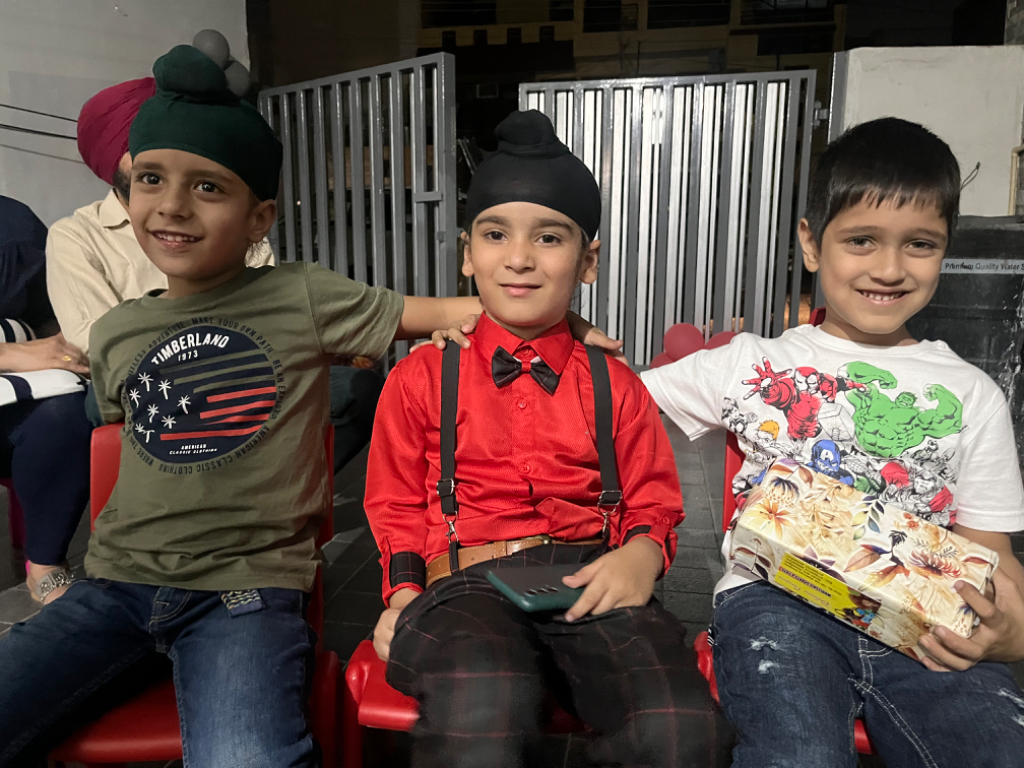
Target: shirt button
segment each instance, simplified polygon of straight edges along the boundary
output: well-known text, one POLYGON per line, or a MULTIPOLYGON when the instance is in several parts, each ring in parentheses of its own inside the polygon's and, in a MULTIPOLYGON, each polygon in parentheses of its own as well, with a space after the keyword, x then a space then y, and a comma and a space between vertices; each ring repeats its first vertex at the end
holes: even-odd
POLYGON ((523 464, 521 467, 521 471, 524 473, 528 473, 530 470, 530 465, 528 464, 523 464))
POLYGON ((526 401, 519 401, 517 406, 521 409, 526 409, 527 405, 526 401))

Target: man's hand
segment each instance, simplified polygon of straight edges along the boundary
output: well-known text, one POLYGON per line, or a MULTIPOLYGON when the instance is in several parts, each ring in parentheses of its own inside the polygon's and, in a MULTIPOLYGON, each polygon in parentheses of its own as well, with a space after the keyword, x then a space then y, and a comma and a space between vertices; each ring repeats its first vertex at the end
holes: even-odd
POLYGON ((88 359, 81 350, 65 341, 62 333, 55 336, 21 343, 8 343, 0 344, 0 370, 18 373, 50 369, 62 369, 85 375, 89 373, 88 359))
MULTIPOLYGON (((603 331, 572 312, 567 312, 567 319, 572 337, 585 344, 596 346, 629 366, 628 361, 622 352, 623 342, 610 339, 603 331)), ((467 317, 445 330, 434 331, 430 341, 439 349, 444 349, 449 339, 454 341, 467 350, 471 344, 467 335, 474 331, 480 319, 479 313, 467 317)), ((413 349, 423 345, 418 344, 413 349)))
POLYGON ((588 614, 599 615, 616 608, 641 606, 647 604, 652 596, 655 582, 662 570, 664 559, 662 548, 652 540, 643 536, 637 536, 624 546, 605 554, 573 575, 562 578, 568 587, 576 588, 586 586, 585 591, 565 615, 566 620, 571 622, 588 614))
POLYGON ((922 638, 920 644, 929 654, 924 660, 925 666, 934 671, 966 670, 981 661, 1015 662, 1024 658, 1024 599, 1015 581, 998 568, 993 574, 994 599, 989 599, 972 586, 963 582, 957 582, 957 591, 976 612, 981 620, 970 638, 965 639, 943 627, 936 628, 931 635, 922 638))
POLYGON ((386 663, 390 655, 390 646, 395 633, 396 622, 403 609, 422 593, 410 588, 406 588, 398 591, 391 596, 389 606, 381 615, 375 628, 373 642, 374 648, 380 658, 386 663))

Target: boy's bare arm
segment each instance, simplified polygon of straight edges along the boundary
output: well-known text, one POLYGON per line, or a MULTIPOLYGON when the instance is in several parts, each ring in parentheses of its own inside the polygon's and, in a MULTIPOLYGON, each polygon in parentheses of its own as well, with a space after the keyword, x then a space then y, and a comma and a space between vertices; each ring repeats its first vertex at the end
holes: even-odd
POLYGON ((993 577, 994 595, 984 596, 973 587, 961 582, 958 590, 967 603, 976 611, 981 621, 969 639, 965 639, 944 628, 937 628, 932 635, 922 639, 921 644, 930 655, 925 661, 926 666, 937 671, 966 670, 980 661, 1014 662, 1024 659, 1024 569, 1013 553, 1009 535, 1005 533, 982 531, 955 525, 953 531, 998 553, 1001 562, 993 577))
POLYGON ((404 309, 395 336, 395 340, 410 340, 428 338, 436 330, 450 327, 469 315, 482 313, 482 309, 478 297, 461 297, 439 298, 407 296, 404 299, 404 309))

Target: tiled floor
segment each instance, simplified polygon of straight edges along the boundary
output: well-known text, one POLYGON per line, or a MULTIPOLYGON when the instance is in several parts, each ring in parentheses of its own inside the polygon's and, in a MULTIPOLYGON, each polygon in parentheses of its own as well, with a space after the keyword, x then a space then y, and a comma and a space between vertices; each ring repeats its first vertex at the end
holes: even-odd
MULTIPOLYGON (((720 521, 723 486, 724 435, 719 431, 692 443, 675 426, 667 425, 677 462, 685 501, 686 519, 678 529, 679 547, 674 566, 656 588, 660 600, 683 621, 690 639, 706 628, 710 619, 712 587, 723 572, 718 551, 722 540, 720 521)), ((367 527, 361 501, 365 490, 365 451, 336 476, 335 519, 336 538, 325 549, 325 644, 346 660, 359 642, 369 636, 383 606, 380 599, 381 575, 377 550, 367 527)), ((12 552, 5 525, 0 529, 0 638, 12 623, 28 617, 37 610, 23 585, 24 573, 18 553, 12 552)), ((403 735, 375 734, 367 751, 369 763, 397 768, 407 764, 408 740, 403 735)), ((548 737, 546 766, 584 766, 585 741, 578 737, 548 737)), ((81 564, 88 530, 84 522, 71 548, 72 565, 81 564)), ((1015 552, 1024 560, 1024 535, 1014 536, 1015 552)), ((1018 681, 1024 683, 1024 663, 1013 666, 1018 681)), ((6 517, 6 502, 0 498, 1 521, 6 517)), ((865 761, 863 766, 875 766, 879 763, 865 761)))

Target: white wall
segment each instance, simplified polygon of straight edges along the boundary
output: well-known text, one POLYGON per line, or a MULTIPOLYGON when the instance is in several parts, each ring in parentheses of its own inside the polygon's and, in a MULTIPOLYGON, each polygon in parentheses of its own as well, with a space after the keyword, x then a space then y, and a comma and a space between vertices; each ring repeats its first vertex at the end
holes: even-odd
POLYGON ((838 56, 846 56, 845 98, 841 98, 843 83, 837 83, 842 109, 841 128, 876 118, 894 116, 921 123, 949 143, 961 166, 962 177, 966 178, 980 161, 978 177, 962 190, 961 212, 966 215, 1006 216, 1010 197, 1011 150, 1021 144, 1024 115, 1024 46, 980 47, 860 48, 838 56))
MULTIPOLYGON (((175 45, 190 43, 195 33, 204 28, 218 29, 228 38, 233 56, 249 66, 245 0, 0 0, 0 102, 77 119, 84 101, 106 86, 150 75, 153 61, 175 45)), ((29 135, 0 128, 0 194, 18 199, 30 206, 47 225, 106 194, 108 188, 82 164, 75 141, 29 135)), ((75 124, 0 107, 0 123, 75 136, 75 124)))

